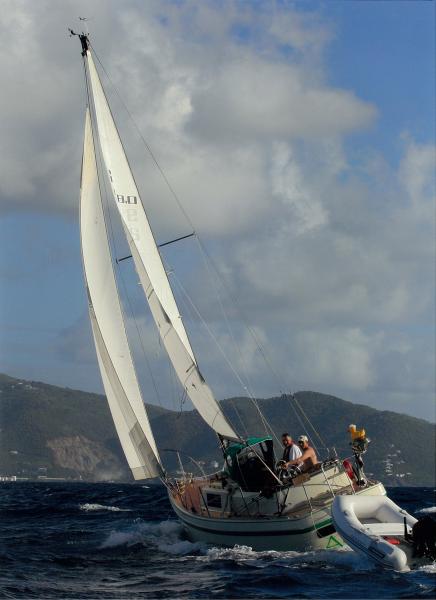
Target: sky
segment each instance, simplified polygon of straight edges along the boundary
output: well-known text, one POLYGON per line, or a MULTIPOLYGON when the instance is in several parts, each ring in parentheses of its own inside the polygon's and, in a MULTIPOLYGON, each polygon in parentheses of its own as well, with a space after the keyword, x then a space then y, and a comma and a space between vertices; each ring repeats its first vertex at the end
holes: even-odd
MULTIPOLYGON (((161 250, 201 368, 218 398, 243 395, 266 397, 289 391, 310 390, 336 395, 350 401, 435 420, 435 178, 435 4, 431 2, 324 2, 136 1, 2 1, 0 24, 1 125, 0 147, 0 332, 0 371, 10 375, 90 391, 103 391, 88 320, 81 261, 78 205, 85 99, 82 61, 78 39, 68 37, 67 27, 80 30, 79 16, 87 18, 92 44, 110 79, 101 72, 157 239, 162 242, 196 231, 201 244, 193 237, 161 250), (151 147, 188 216, 187 220, 157 171, 138 134, 138 128, 151 147)), ((145 401, 177 409, 189 407, 174 381, 129 260, 116 267, 145 401)), ((129 254, 115 221, 113 244, 117 258, 129 254)))

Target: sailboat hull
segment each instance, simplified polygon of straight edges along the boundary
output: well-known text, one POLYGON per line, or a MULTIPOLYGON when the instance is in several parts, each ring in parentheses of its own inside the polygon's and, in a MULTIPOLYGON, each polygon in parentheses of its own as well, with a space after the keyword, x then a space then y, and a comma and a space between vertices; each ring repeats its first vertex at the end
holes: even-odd
POLYGON ((331 537, 335 538, 334 544, 337 548, 343 545, 341 538, 335 534, 332 524, 332 520, 329 511, 320 511, 315 517, 315 525, 310 516, 301 519, 291 520, 286 518, 244 519, 217 519, 193 515, 173 504, 173 508, 182 523, 188 538, 194 542, 200 542, 213 545, 233 547, 235 545, 242 545, 251 547, 255 551, 271 550, 284 551, 292 550, 301 551, 326 548, 328 543, 332 543, 331 537), (325 530, 327 532, 326 537, 322 537, 325 530))
MULTIPOLYGON (((239 518, 230 516, 218 518, 211 516, 205 516, 188 510, 179 503, 175 497, 170 494, 169 498, 173 509, 180 520, 188 537, 191 541, 204 543, 212 545, 232 547, 236 545, 248 546, 257 551, 273 550, 280 551, 304 551, 344 547, 345 543, 336 531, 332 521, 331 508, 332 499, 322 508, 293 516, 269 516, 265 515, 252 517, 239 518)), ((378 483, 357 493, 364 495, 382 495, 386 493, 382 484, 378 483)))

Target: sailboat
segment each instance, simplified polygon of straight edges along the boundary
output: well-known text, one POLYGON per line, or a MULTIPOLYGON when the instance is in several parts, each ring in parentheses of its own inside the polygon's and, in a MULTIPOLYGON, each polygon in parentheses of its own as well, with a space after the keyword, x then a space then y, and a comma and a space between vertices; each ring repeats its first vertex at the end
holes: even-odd
POLYGON ((283 477, 276 464, 272 436, 243 438, 227 419, 201 372, 184 324, 109 105, 93 57, 93 49, 86 34, 74 34, 80 38, 85 69, 88 103, 86 111, 81 183, 80 206, 81 247, 91 326, 102 380, 117 433, 134 479, 159 478, 166 487, 171 505, 191 540, 226 546, 247 545, 256 550, 309 550, 341 547, 344 543, 332 520, 332 503, 337 496, 386 496, 383 483, 363 477, 361 453, 356 451, 357 464, 354 468, 334 455, 305 472, 283 477), (224 467, 213 474, 195 477, 185 472, 178 476, 170 476, 165 470, 145 408, 130 346, 112 258, 101 193, 103 177, 109 182, 111 201, 120 219, 140 284, 162 343, 183 389, 204 421, 217 435, 217 442, 223 454, 224 467), (99 170, 96 156, 98 148, 102 163, 99 170))

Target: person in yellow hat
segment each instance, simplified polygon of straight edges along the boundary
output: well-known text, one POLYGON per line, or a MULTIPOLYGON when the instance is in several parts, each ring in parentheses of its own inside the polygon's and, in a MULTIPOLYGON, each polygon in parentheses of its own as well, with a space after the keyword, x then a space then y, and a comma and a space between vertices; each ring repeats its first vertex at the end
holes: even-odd
POLYGON ((367 439, 365 429, 358 430, 355 424, 349 424, 348 430, 351 436, 351 445, 352 449, 358 452, 365 452, 369 442, 369 439, 367 439))
POLYGON ((350 424, 348 428, 348 430, 350 433, 352 441, 353 441, 357 439, 363 439, 367 436, 366 435, 365 429, 357 430, 357 428, 355 424, 350 424))

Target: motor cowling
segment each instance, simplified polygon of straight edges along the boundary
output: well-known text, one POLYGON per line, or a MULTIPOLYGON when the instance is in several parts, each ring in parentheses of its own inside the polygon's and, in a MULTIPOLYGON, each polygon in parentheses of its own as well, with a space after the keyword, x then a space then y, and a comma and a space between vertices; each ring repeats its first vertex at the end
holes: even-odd
POLYGON ((436 521, 431 516, 427 515, 417 521, 413 526, 412 533, 414 556, 419 557, 427 556, 436 561, 436 521))

